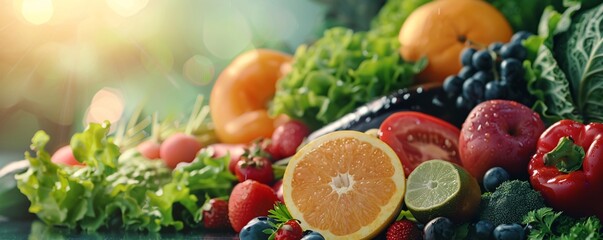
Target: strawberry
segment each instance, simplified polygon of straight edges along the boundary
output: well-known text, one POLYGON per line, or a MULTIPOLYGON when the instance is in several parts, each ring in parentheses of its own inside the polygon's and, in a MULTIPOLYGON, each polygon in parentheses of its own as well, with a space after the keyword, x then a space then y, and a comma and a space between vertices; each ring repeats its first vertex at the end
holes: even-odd
POLYGON ((203 224, 206 229, 217 230, 223 230, 230 229, 231 225, 228 216, 228 202, 225 200, 217 198, 214 198, 209 200, 204 204, 203 208, 203 224))
POLYGON ((275 236, 275 240, 298 240, 302 238, 303 236, 303 231, 297 220, 289 220, 280 226, 280 227, 277 231, 275 236))
POLYGON ((277 127, 273 133, 269 147, 269 152, 273 154, 274 159, 276 160, 292 156, 296 153, 297 149, 302 143, 305 138, 309 135, 310 131, 308 127, 302 123, 295 120, 291 120, 277 127))
POLYGON ((246 180, 238 184, 234 187, 231 193, 228 204, 229 211, 228 214, 229 219, 233 228, 236 232, 240 232, 243 227, 252 219, 259 216, 267 216, 275 203, 279 200, 271 187, 254 180, 246 180))
POLYGON ((274 175, 272 167, 272 162, 266 157, 260 154, 247 152, 239 160, 235 168, 235 173, 240 183, 248 179, 254 180, 260 182, 264 184, 271 184, 274 180, 274 175))
POLYGON ((422 233, 413 221, 405 219, 398 221, 394 222, 388 229, 386 235, 386 240, 411 240, 422 239, 422 233))

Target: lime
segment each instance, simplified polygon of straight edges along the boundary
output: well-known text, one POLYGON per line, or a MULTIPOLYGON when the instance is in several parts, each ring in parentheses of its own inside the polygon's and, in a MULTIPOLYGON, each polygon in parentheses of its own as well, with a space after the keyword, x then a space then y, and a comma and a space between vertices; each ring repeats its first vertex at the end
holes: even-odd
POLYGON ((405 198, 405 204, 418 221, 425 223, 434 218, 442 216, 450 219, 456 222, 464 222, 469 220, 475 216, 479 208, 481 193, 478 182, 464 169, 458 165, 444 160, 430 160, 420 164, 409 176, 407 180, 407 192, 405 198))

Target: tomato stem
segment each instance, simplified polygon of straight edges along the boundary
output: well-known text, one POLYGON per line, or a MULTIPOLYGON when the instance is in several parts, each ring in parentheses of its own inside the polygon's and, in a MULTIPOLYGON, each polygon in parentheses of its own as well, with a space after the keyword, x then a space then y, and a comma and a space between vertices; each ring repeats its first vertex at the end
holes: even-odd
POLYGON ((568 173, 579 170, 581 168, 585 153, 584 149, 580 146, 575 144, 572 138, 566 136, 561 138, 560 139, 557 146, 551 151, 545 154, 543 158, 544 162, 546 166, 555 166, 560 172, 568 173))

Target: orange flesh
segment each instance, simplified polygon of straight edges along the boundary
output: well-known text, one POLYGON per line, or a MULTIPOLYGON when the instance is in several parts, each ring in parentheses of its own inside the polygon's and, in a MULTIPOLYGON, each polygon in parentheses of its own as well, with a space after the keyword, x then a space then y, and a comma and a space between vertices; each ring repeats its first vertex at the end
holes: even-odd
POLYGON ((296 170, 292 180, 292 199, 309 225, 323 227, 315 230, 330 230, 334 235, 342 236, 354 232, 371 223, 381 214, 381 207, 388 203, 397 189, 392 178, 395 171, 390 159, 383 151, 369 144, 353 138, 342 138, 322 143, 324 145, 308 153, 298 162, 296 170), (309 159, 323 159, 320 161, 313 161, 309 159))

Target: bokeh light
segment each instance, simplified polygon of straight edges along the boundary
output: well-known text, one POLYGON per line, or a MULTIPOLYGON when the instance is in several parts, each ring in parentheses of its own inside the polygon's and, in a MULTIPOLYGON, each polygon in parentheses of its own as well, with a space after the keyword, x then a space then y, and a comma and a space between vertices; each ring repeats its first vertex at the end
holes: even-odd
POLYGON ((87 110, 86 119, 85 123, 89 123, 93 122, 98 123, 105 121, 112 123, 112 127, 121 117, 125 108, 125 104, 124 99, 119 90, 114 89, 110 88, 103 88, 97 92, 94 96, 90 105, 87 110))
POLYGON ((210 84, 214 78, 215 72, 215 67, 212 61, 208 58, 204 56, 200 55, 195 55, 185 62, 183 69, 184 76, 188 79, 187 80, 197 85, 204 86, 210 84))
POLYGON ((250 47, 251 43, 251 31, 250 26, 244 17, 238 9, 229 4, 230 1, 222 1, 215 9, 215 11, 207 13, 204 17, 202 26, 203 36, 203 42, 208 51, 216 57, 224 59, 232 59, 244 50, 250 47))
POLYGON ((124 17, 128 17, 132 16, 136 14, 141 10, 148 4, 149 0, 107 0, 107 3, 111 9, 115 11, 118 14, 124 17))
POLYGON ((24 19, 33 24, 37 25, 45 23, 49 21, 52 17, 54 12, 54 8, 52 0, 22 0, 21 11, 24 19))

